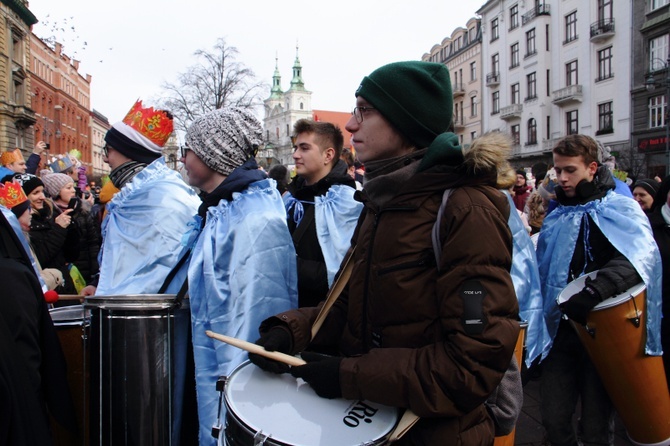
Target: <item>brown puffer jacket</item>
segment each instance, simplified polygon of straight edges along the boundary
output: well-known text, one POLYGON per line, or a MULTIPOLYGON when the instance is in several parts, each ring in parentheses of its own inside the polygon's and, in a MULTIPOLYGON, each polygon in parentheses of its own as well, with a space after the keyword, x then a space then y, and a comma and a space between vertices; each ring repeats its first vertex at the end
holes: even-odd
POLYGON ((293 310, 270 319, 261 327, 262 332, 277 324, 288 326, 293 336, 293 351, 298 352, 306 348, 328 351, 339 339, 338 351, 345 356, 340 369, 340 381, 344 399, 365 399, 395 407, 410 408, 423 419, 397 444, 432 445, 485 445, 493 442, 493 424, 482 403, 497 386, 509 364, 518 334, 518 305, 509 271, 511 266, 512 238, 507 222, 510 210, 506 197, 494 187, 495 176, 469 176, 437 166, 413 176, 405 189, 381 209, 361 195, 366 208, 354 235, 355 248, 353 273, 347 287, 336 303, 314 341, 310 343, 310 326, 316 315, 316 309, 293 310), (440 271, 436 268, 431 233, 445 188, 453 188, 441 224, 442 248, 440 271))

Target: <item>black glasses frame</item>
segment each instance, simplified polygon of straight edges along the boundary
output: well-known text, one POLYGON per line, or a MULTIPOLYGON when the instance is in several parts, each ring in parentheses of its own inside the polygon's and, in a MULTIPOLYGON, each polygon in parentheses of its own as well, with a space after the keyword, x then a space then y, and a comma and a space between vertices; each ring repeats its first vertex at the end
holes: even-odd
POLYGON ((361 106, 359 107, 354 107, 352 114, 356 119, 357 122, 359 123, 363 122, 364 118, 364 113, 370 110, 376 110, 376 108, 367 106, 361 106))

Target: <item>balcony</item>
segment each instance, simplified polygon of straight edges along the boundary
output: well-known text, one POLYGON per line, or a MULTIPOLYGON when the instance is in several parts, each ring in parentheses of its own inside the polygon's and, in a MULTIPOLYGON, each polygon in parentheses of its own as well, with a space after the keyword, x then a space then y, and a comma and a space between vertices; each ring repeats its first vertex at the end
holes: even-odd
POLYGON ((458 118, 453 121, 454 126, 454 132, 461 132, 465 130, 465 125, 463 120, 458 118))
POLYGON ((533 8, 528 12, 522 16, 522 24, 524 25, 533 20, 535 17, 543 15, 550 15, 550 5, 542 4, 543 5, 538 5, 533 8))
POLYGON ((516 119, 520 118, 523 108, 522 104, 513 104, 506 107, 501 108, 500 113, 500 118, 504 120, 509 120, 516 119))
POLYGON ((590 28, 590 42, 596 43, 604 41, 611 37, 615 35, 615 29, 614 18, 609 18, 600 20, 592 24, 590 28))
POLYGON ((452 85, 453 93, 453 97, 456 98, 460 97, 465 95, 465 91, 464 87, 462 83, 456 83, 452 85))
POLYGON ((491 87, 493 87, 499 85, 500 81, 500 76, 499 72, 492 72, 486 75, 486 86, 491 87))
POLYGON ((571 85, 564 88, 557 90, 552 93, 552 103, 557 105, 561 105, 576 102, 582 102, 582 85, 571 85))

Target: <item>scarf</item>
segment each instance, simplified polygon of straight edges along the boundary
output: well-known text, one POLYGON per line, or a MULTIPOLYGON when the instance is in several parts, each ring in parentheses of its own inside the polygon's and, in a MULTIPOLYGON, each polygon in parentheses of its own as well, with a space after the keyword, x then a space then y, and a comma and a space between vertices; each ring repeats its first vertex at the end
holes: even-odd
POLYGON ((378 206, 382 206, 387 203, 400 192, 413 175, 419 170, 419 162, 426 153, 428 149, 422 149, 409 154, 389 159, 375 161, 371 161, 365 164, 366 169, 364 189, 370 200, 378 206))
POLYGON ((147 164, 136 161, 129 161, 119 166, 111 172, 109 176, 110 180, 117 189, 120 189, 133 179, 135 175, 147 166, 147 164))

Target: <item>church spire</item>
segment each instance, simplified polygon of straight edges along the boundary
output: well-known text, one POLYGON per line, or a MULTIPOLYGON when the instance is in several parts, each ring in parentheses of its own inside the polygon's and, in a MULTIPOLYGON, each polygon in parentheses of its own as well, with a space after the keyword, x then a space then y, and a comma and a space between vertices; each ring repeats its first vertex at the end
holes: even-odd
POLYGON ((305 90, 303 81, 301 76, 301 72, 302 68, 300 63, 298 54, 299 48, 296 41, 296 58, 294 62, 293 69, 293 77, 291 83, 290 90, 305 90))
POLYGON ((281 98, 282 93, 281 84, 281 76, 278 67, 278 55, 276 55, 276 62, 275 69, 273 77, 273 83, 271 91, 271 99, 277 99, 281 98))

